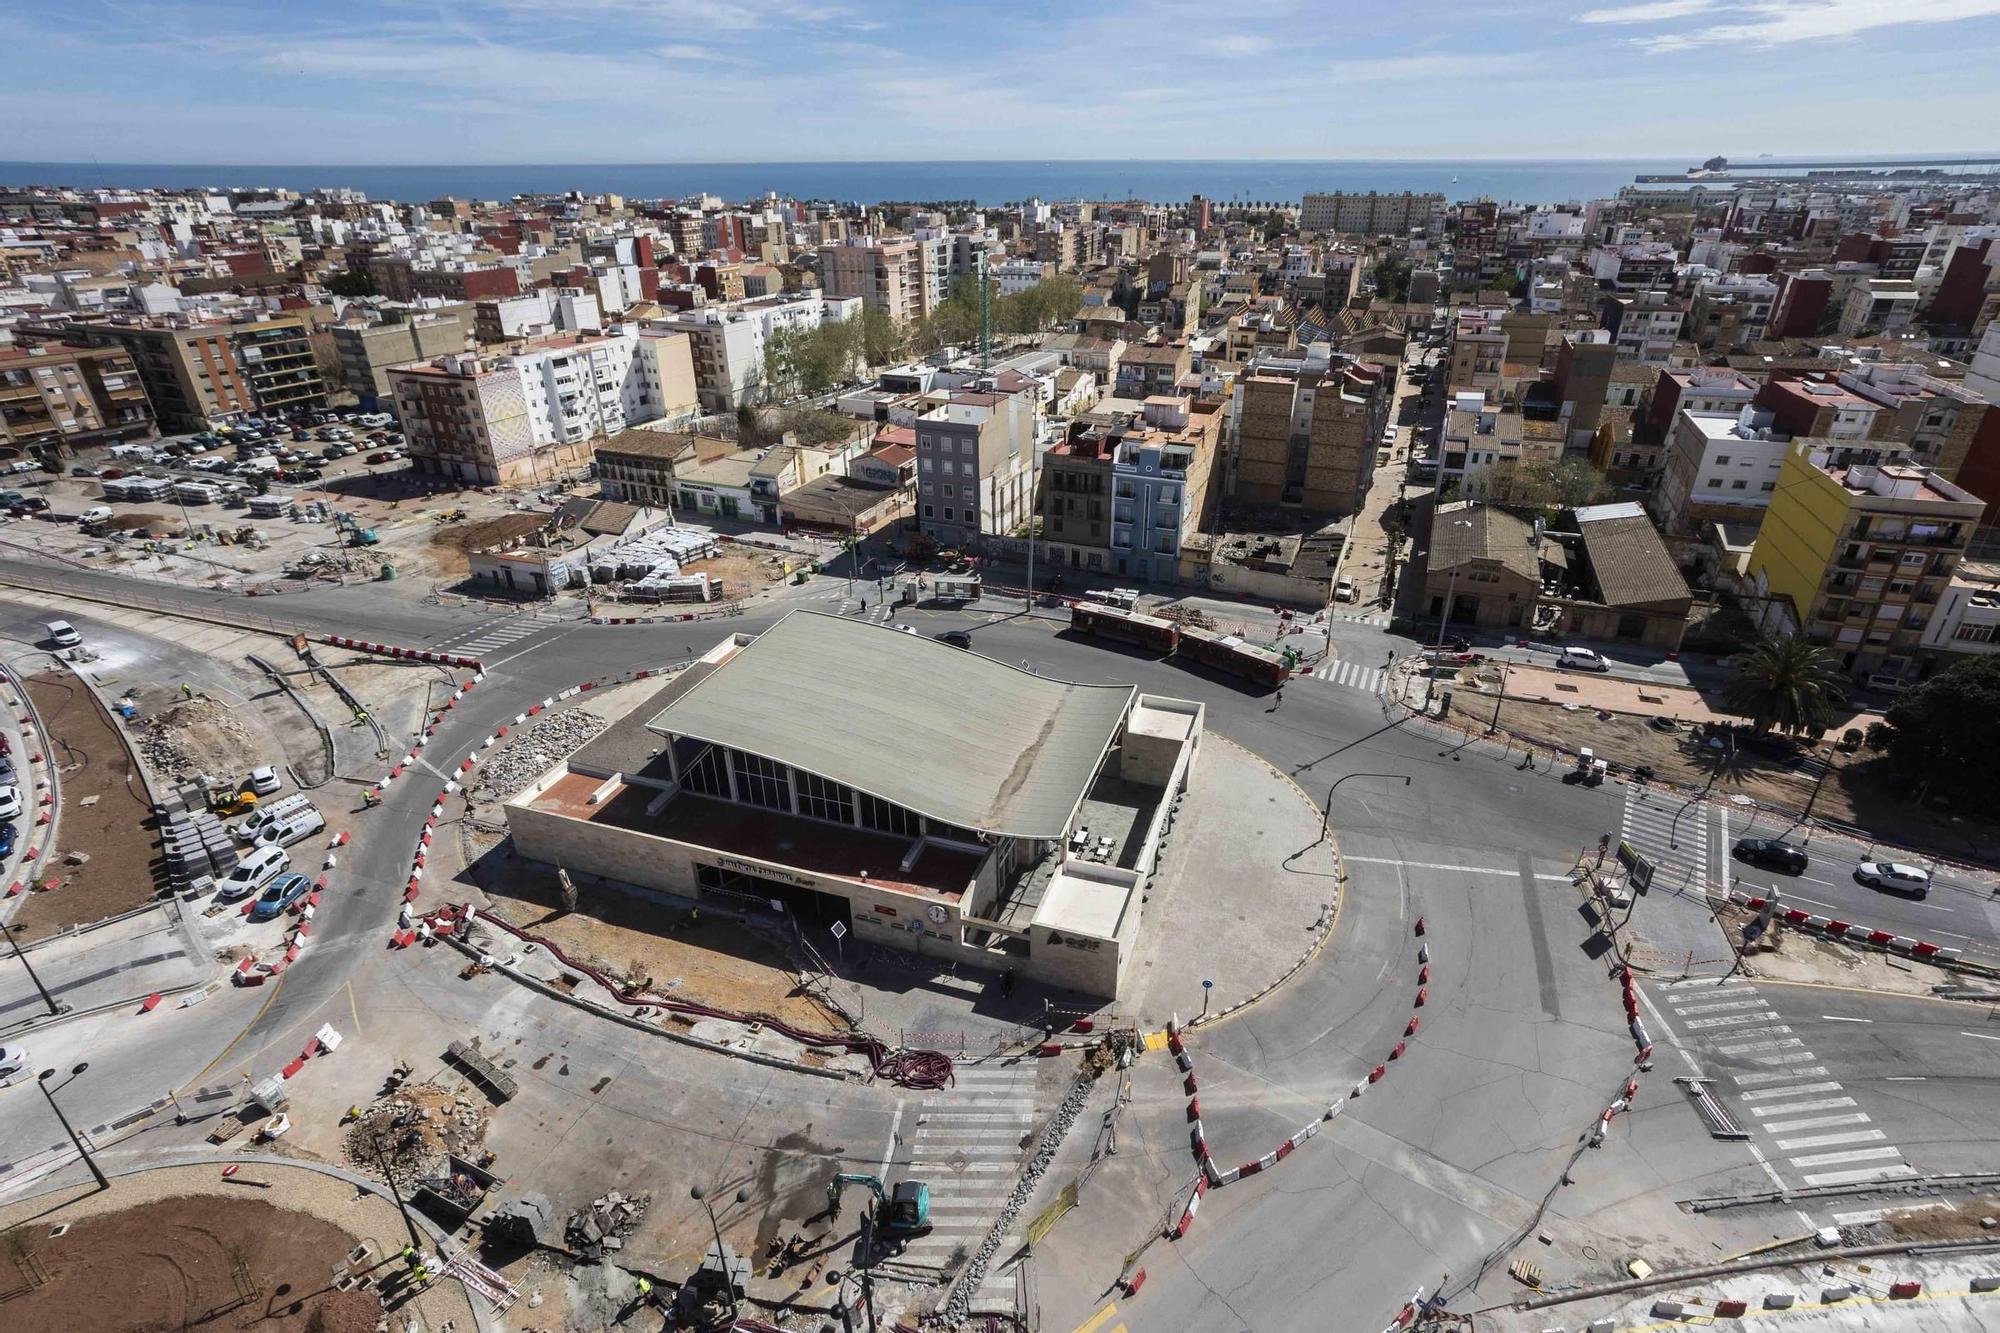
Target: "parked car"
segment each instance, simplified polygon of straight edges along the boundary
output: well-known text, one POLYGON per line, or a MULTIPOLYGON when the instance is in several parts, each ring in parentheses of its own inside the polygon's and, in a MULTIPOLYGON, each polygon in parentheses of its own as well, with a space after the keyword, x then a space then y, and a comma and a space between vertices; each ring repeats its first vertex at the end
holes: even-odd
POLYGON ((22 815, 24 808, 20 792, 16 785, 0 785, 0 820, 14 820, 22 815))
POLYGON ((253 921, 269 920, 281 914, 310 890, 312 881, 303 874, 293 872, 282 875, 271 883, 258 898, 248 917, 253 921))
POLYGON ((390 452, 386 451, 377 451, 366 456, 365 461, 370 464, 378 464, 391 461, 392 456, 390 452))
POLYGON ((29 1053, 26 1048, 18 1045, 0 1045, 0 1079, 10 1079, 29 1070, 31 1066, 29 1053))
POLYGON ((99 474, 99 478, 106 481, 120 479, 127 475, 124 469, 114 467, 105 469, 99 474))
POLYGON ((1736 858, 1750 863, 1763 865, 1795 874, 1802 873, 1808 865, 1808 855, 1803 848, 1774 839, 1744 838, 1735 843, 1733 853, 1736 858))
POLYGON ((1560 650, 1557 662, 1558 668, 1599 672, 1608 672, 1610 668, 1609 662, 1591 649, 1575 647, 1565 647, 1560 650))
POLYGON ((10 855, 15 848, 18 837, 18 827, 14 822, 0 823, 0 858, 4 858, 10 855))
POLYGON ((252 769, 243 784, 245 788, 261 797, 271 795, 280 789, 282 781, 274 766, 264 765, 252 769))
POLYGON ((261 889, 290 867, 290 857, 282 848, 274 846, 262 846, 248 852, 244 858, 218 885, 216 899, 224 903, 238 901, 261 889))
POLYGON ((1351 577, 1341 576, 1337 581, 1334 595, 1337 602, 1354 602, 1357 597, 1356 585, 1351 577))
POLYGON ((74 465, 70 470, 70 476, 81 478, 92 478, 99 476, 99 469, 93 466, 85 464, 74 465))
POLYGON ((933 636, 936 641, 958 648, 968 650, 973 646, 971 636, 966 630, 948 630, 937 633, 933 636))
POLYGON ((1927 897, 1931 881, 1931 873, 1921 867, 1895 862, 1865 861, 1857 866, 1853 876, 1861 882, 1875 888, 1915 898, 1927 897))

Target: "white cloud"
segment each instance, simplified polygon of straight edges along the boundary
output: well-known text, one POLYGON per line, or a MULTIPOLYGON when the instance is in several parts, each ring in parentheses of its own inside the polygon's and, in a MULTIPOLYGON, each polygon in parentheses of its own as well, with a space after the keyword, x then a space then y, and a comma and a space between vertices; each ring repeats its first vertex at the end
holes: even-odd
POLYGON ((1742 16, 1734 21, 1708 24, 1684 31, 1653 34, 1632 39, 1637 46, 1658 53, 1721 45, 1773 46, 1801 42, 1846 38, 1877 29, 1922 24, 1939 24, 2000 15, 2000 0, 1839 0, 1746 0, 1726 6, 1729 14, 1742 16))
POLYGON ((1589 10, 1577 16, 1579 22, 1590 24, 1648 23, 1690 16, 1712 10, 1716 7, 1717 0, 1655 0, 1651 3, 1643 3, 1615 8, 1589 10))
POLYGON ((1209 42, 1209 50, 1218 55, 1228 57, 1247 57, 1261 55, 1271 49, 1271 43, 1268 38, 1247 34, 1228 34, 1209 42))

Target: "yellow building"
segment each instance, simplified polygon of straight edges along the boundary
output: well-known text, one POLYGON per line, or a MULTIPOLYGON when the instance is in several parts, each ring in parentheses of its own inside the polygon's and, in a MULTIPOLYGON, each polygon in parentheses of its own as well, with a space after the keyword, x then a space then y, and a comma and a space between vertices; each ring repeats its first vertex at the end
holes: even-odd
MULTIPOLYGON (((1834 440, 1803 438, 1791 443, 1748 563, 1757 592, 1790 602, 1791 629, 1835 653, 1850 674, 1883 685, 1913 679, 1923 630, 1973 534, 1985 502, 1922 467, 1855 460, 1875 457, 1872 451, 1840 448, 1834 440)), ((1767 615, 1766 626, 1775 629, 1786 617, 1767 615)))

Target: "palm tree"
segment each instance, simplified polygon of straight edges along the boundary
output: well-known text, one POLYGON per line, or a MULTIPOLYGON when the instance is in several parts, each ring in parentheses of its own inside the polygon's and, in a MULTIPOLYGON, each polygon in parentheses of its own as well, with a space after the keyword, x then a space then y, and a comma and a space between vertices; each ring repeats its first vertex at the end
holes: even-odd
POLYGON ((1754 730, 1761 734, 1773 729, 1790 734, 1818 733, 1831 724, 1835 709, 1847 699, 1848 682, 1828 653, 1798 637, 1767 638, 1738 657, 1734 677, 1724 694, 1727 707, 1750 718, 1754 730))

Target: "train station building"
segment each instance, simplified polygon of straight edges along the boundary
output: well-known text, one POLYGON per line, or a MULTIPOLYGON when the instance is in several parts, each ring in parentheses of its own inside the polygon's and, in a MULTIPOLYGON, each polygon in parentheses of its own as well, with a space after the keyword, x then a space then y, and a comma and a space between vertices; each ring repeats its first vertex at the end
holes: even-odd
POLYGON ((822 955, 888 948, 1016 976, 1106 999, 1117 999, 1138 937, 1145 890, 1186 789, 1205 720, 1201 703, 1139 693, 1134 687, 1067 683, 909 633, 836 616, 795 610, 759 636, 732 634, 649 694, 580 751, 552 767, 505 806, 516 852, 524 857, 685 900, 789 920, 822 955))

